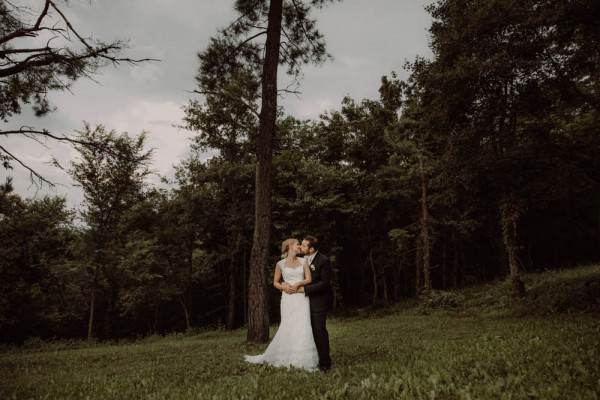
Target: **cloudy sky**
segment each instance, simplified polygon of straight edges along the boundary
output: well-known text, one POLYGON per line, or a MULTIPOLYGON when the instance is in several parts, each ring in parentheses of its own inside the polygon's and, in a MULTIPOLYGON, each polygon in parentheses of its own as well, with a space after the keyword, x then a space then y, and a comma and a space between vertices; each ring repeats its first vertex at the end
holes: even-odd
MULTIPOLYGON (((132 48, 125 54, 133 58, 157 58, 160 62, 144 63, 136 67, 122 65, 118 68, 108 67, 94 81, 82 80, 75 83, 71 92, 52 93, 49 98, 58 109, 43 118, 34 118, 29 111, 10 120, 7 129, 27 125, 67 134, 82 129, 84 121, 131 134, 147 131, 149 135, 148 145, 155 149, 153 167, 162 176, 173 177, 173 166, 188 155, 190 133, 173 127, 181 123, 183 115, 182 107, 193 95, 189 93, 196 87, 194 79, 198 66, 197 54, 206 47, 211 36, 234 20, 233 0, 92 0, 72 0, 64 12, 80 33, 107 41, 128 39, 132 48)), ((301 118, 316 118, 324 111, 338 108, 343 97, 348 95, 355 99, 377 98, 380 78, 395 70, 402 79, 407 74, 401 69, 405 60, 413 60, 417 55, 429 57, 427 29, 432 21, 424 8, 431 0, 345 0, 315 13, 320 31, 324 34, 328 49, 335 59, 319 67, 305 66, 300 97, 290 96, 281 103, 288 114, 301 118)), ((16 192, 26 197, 40 196, 48 193, 67 197, 69 205, 76 206, 82 201, 82 194, 66 173, 47 164, 53 155, 66 166, 76 153, 66 145, 51 143, 46 148, 34 142, 16 138, 0 138, 3 146, 9 148, 25 162, 59 186, 50 192, 47 187, 38 188, 30 183, 28 171, 15 164, 12 171, 0 170, 1 181, 7 173, 14 177, 16 192)), ((159 182, 158 175, 150 179, 154 184, 159 182)))

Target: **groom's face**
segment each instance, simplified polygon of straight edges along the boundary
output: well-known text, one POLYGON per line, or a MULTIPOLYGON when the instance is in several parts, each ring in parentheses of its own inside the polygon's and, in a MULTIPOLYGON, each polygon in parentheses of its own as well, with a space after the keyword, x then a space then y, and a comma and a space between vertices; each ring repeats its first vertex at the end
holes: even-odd
POLYGON ((306 255, 310 255, 314 253, 315 252, 314 248, 313 248, 309 246, 309 242, 307 240, 303 240, 301 246, 301 252, 306 255))

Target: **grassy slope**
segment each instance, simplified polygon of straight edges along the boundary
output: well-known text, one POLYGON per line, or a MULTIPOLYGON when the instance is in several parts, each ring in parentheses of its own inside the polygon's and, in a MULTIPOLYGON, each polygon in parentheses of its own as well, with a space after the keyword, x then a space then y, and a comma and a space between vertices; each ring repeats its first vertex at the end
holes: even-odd
MULTIPOLYGON (((0 398, 93 398, 116 399, 270 398, 279 399, 309 398, 504 399, 598 399, 600 395, 600 319, 594 314, 566 314, 497 318, 469 316, 476 309, 486 309, 481 302, 473 306, 475 288, 461 294, 467 312, 461 311, 458 316, 437 314, 419 317, 411 308, 387 315, 331 320, 329 325, 335 369, 326 374, 248 365, 242 361, 243 354, 257 354, 267 346, 245 346, 245 331, 226 332, 216 331, 193 335, 175 335, 116 345, 100 344, 87 347, 81 343, 62 342, 41 344, 38 349, 11 349, 0 354, 0 398)), ((527 278, 530 284, 550 278, 546 274, 527 278)), ((600 277, 600 266, 583 268, 594 272, 600 277)), ((487 285, 479 289, 488 294, 495 289, 487 285)), ((561 287, 571 287, 566 273, 561 287)), ((538 301, 539 293, 530 301, 538 301)))

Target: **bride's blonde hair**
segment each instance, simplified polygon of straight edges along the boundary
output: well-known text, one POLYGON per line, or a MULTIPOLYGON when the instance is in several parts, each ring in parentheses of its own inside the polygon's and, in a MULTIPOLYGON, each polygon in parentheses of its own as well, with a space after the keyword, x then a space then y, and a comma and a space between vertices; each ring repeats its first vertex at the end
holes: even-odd
POLYGON ((289 239, 284 240, 281 245, 282 258, 287 256, 290 245, 295 242, 296 242, 297 244, 298 240, 293 238, 289 238, 289 239))

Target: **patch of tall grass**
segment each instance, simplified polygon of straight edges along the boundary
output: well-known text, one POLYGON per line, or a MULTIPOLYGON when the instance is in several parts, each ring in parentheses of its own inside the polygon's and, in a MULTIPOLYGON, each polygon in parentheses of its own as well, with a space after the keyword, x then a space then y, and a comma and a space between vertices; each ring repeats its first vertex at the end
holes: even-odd
POLYGON ((524 276, 529 296, 518 303, 510 297, 508 283, 502 282, 477 286, 462 291, 435 293, 427 303, 414 301, 394 309, 396 313, 370 315, 366 312, 353 318, 331 318, 329 327, 334 368, 328 373, 313 373, 246 364, 243 355, 263 352, 267 344, 250 346, 245 343, 246 330, 228 331, 221 330, 150 337, 132 342, 104 343, 69 341, 44 342, 34 338, 21 348, 3 348, 0 354, 0 399, 330 399, 599 399, 600 393, 600 321, 592 311, 594 304, 574 296, 600 275, 599 266, 592 266, 570 271, 549 272, 524 276), (529 312, 521 313, 527 307, 534 307, 529 312), (425 309, 430 315, 419 315, 425 309))
POLYGON ((413 311, 423 315, 436 313, 494 317, 509 317, 549 315, 567 313, 600 313, 600 265, 594 264, 567 270, 553 270, 521 276, 527 291, 526 296, 519 298, 514 298, 511 294, 510 282, 506 280, 477 285, 458 290, 439 291, 435 290, 421 296, 420 301, 413 311))

